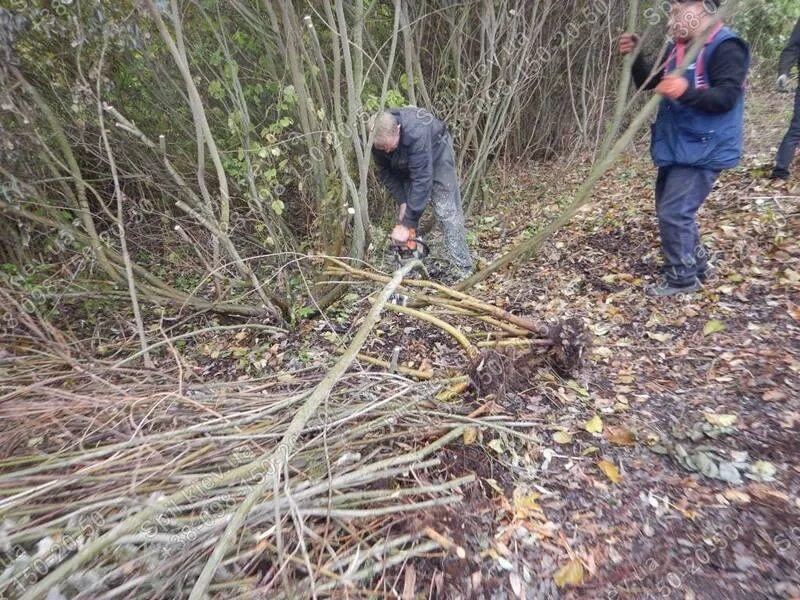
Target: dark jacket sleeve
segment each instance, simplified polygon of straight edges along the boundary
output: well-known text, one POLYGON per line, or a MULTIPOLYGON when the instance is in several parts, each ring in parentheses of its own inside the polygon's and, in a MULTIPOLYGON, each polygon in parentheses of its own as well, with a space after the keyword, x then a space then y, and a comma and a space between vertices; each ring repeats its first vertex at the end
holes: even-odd
POLYGON ((679 102, 709 113, 722 113, 731 110, 744 92, 743 86, 747 76, 748 58, 748 49, 743 41, 735 39, 730 39, 720 43, 707 65, 709 88, 705 89, 690 89, 679 98, 679 102))
POLYGON ((379 152, 373 151, 372 156, 377 169, 377 175, 379 180, 391 194, 397 204, 402 204, 407 202, 404 183, 402 178, 398 177, 392 170, 390 160, 387 156, 379 152))
POLYGON ((419 220, 430 199, 433 183, 433 173, 432 132, 430 126, 414 127, 408 147, 408 163, 411 185, 408 193, 406 210, 403 220, 403 225, 410 228, 416 228, 419 220))
POLYGON ((787 74, 788 75, 791 69, 800 59, 800 20, 798 20, 791 35, 789 42, 782 52, 779 61, 779 75, 787 74))
POLYGON ((663 76, 663 69, 658 70, 648 82, 648 77, 650 77, 653 66, 641 53, 636 58, 632 67, 632 77, 637 88, 641 88, 647 90, 652 90, 659 84, 663 76))

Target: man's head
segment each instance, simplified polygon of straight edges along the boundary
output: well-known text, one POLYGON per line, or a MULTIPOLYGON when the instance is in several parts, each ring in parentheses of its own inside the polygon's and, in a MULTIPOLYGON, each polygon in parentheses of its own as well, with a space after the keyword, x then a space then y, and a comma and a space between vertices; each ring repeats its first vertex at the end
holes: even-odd
POLYGON ((719 9, 721 0, 671 0, 671 9, 669 23, 672 36, 675 40, 690 41, 703 32, 719 9))
POLYGON ((397 148, 400 138, 400 126, 394 115, 387 111, 384 111, 373 116, 370 120, 370 128, 374 133, 374 137, 373 146, 377 149, 386 152, 392 152, 397 148))

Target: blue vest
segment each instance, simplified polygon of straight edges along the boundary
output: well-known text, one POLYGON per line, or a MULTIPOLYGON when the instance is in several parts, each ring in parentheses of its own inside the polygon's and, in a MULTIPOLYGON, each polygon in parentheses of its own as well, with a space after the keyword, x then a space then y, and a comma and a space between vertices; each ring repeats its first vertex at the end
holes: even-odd
MULTIPOLYGON (((661 101, 657 118, 652 127, 651 156, 656 166, 665 167, 681 165, 718 170, 735 167, 741 158, 743 141, 744 94, 742 93, 734 107, 729 111, 722 113, 712 113, 697 109, 666 98, 661 101)), ((685 72, 684 77, 688 79, 691 89, 705 89, 709 87, 706 65, 720 43, 729 39, 741 39, 727 27, 723 27, 705 46, 696 60, 685 72)), ((675 53, 671 44, 665 72, 669 72, 677 67, 675 53)), ((748 66, 750 59, 748 48, 748 66)))

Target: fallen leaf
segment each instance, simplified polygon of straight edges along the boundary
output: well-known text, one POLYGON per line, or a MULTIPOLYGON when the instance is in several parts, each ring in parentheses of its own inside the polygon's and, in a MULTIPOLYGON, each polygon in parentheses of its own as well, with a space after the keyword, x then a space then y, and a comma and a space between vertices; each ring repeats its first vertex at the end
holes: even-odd
MULTIPOLYGON (((608 358, 613 355, 613 351, 608 347, 603 346, 599 346, 592 349, 593 354, 601 358, 608 358)), ((800 320, 800 316, 798 316, 798 320, 800 320)))
POLYGON ((774 502, 778 500, 782 502, 789 502, 790 500, 788 495, 778 490, 773 489, 772 487, 757 483, 748 484, 748 491, 754 496, 762 500, 769 502, 774 502))
POLYGON ((478 432, 476 428, 467 428, 463 434, 463 442, 466 446, 475 442, 477 438, 478 432))
POLYGON ((607 440, 613 444, 623 446, 631 446, 635 444, 636 438, 633 432, 620 428, 609 428, 605 434, 607 440))
POLYGON ((515 514, 515 518, 520 519, 525 519, 536 515, 541 516, 541 508, 537 501, 541 495, 537 492, 532 492, 524 488, 516 488, 513 494, 513 498, 515 514))
POLYGON ((753 463, 750 467, 751 472, 747 475, 751 478, 766 482, 773 481, 777 472, 777 468, 771 463, 767 461, 760 460, 753 463))
POLYGON ((571 380, 566 383, 567 387, 573 390, 583 397, 589 397, 589 392, 585 388, 581 387, 578 383, 573 380, 571 380))
POLYGON ((419 371, 426 374, 433 373, 433 367, 432 363, 429 358, 424 358, 421 362, 418 368, 419 371))
POLYGON ((600 469, 608 478, 612 483, 619 483, 622 478, 617 467, 612 463, 608 461, 604 460, 600 460, 597 464, 600 469))
POLYGON ((706 420, 712 425, 719 427, 730 427, 734 425, 738 419, 737 415, 733 414, 724 414, 706 413, 705 416, 706 420))
POLYGON ((787 397, 786 393, 777 389, 773 389, 766 392, 761 398, 766 402, 773 402, 782 401, 786 399, 787 397))
POLYGON ((647 332, 646 335, 650 338, 660 342, 664 343, 670 340, 674 337, 672 334, 666 333, 659 333, 647 332))
POLYGON ((610 330, 612 326, 611 324, 607 324, 598 323, 590 326, 592 330, 595 335, 602 336, 606 335, 610 330))
POLYGON ((594 433, 599 433, 603 431, 603 423, 599 415, 595 414, 590 420, 585 423, 584 428, 587 432, 594 433))
POLYGON ((561 444, 567 444, 572 442, 573 438, 568 432, 564 431, 556 431, 552 437, 554 442, 561 444))
POLYGON ((522 583, 521 579, 519 575, 516 571, 512 571, 509 575, 510 584, 515 595, 519 598, 523 598, 522 593, 522 583))
POLYGON ((796 321, 800 321, 800 305, 794 305, 790 302, 787 307, 787 311, 790 316, 796 321))
POLYGON ((485 480, 487 484, 488 483, 490 487, 503 496, 504 492, 504 491, 502 487, 500 486, 496 480, 492 478, 485 479, 485 480))
POLYGON ((738 469, 732 462, 720 462, 718 466, 718 474, 717 478, 734 485, 739 485, 743 483, 738 469))
POLYGON ((565 565, 558 569, 554 576, 554 582, 560 589, 568 585, 577 586, 583 584, 584 574, 584 570, 580 561, 576 559, 572 559, 565 565))
POLYGON ((496 438, 488 442, 488 446, 493 449, 496 453, 501 454, 505 451, 504 445, 500 439, 496 438))
POLYGON ((729 501, 738 504, 748 504, 751 500, 749 495, 745 493, 735 489, 728 489, 723 492, 723 497, 729 501))
POLYGON ((707 336, 717 332, 726 331, 727 327, 724 322, 714 319, 708 321, 705 325, 703 330, 703 334, 707 336))
POLYGON ((785 429, 790 429, 794 428, 795 424, 800 422, 800 413, 793 411, 786 411, 781 414, 781 426, 785 429))
POLYGON ((412 564, 407 564, 405 568, 404 584, 403 591, 401 596, 402 600, 413 600, 415 592, 416 576, 416 571, 412 564))
POLYGON ((793 284, 800 283, 800 273, 791 269, 786 269, 784 273, 785 276, 785 280, 789 283, 793 284))
POLYGON ((705 452, 698 451, 690 456, 690 460, 694 464, 698 471, 707 477, 712 478, 719 478, 719 467, 716 462, 712 459, 710 455, 705 452))

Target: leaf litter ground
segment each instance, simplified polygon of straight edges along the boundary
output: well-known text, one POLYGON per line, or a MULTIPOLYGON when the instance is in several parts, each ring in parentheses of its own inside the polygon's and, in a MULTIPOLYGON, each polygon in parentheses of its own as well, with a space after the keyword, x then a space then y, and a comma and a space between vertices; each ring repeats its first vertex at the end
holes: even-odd
MULTIPOLYGON (((363 492, 418 486, 420 490, 469 474, 475 478, 461 487, 461 501, 386 519, 356 518, 340 532, 336 551, 358 563, 360 531, 373 527, 374 537, 444 535, 439 549, 389 567, 373 579, 368 589, 385 596, 452 598, 800 598, 800 246, 800 185, 769 185, 763 177, 773 151, 762 140, 779 138, 786 98, 760 93, 749 112, 749 153, 741 168, 724 174, 701 213, 701 227, 717 272, 702 292, 684 299, 654 300, 642 294, 658 265, 658 239, 652 204, 653 169, 646 159, 646 139, 596 186, 594 201, 533 258, 489 279, 472 291, 479 299, 544 324, 581 319, 593 335, 590 361, 581 371, 559 374, 537 360, 499 359, 513 385, 442 398, 422 384, 405 410, 394 396, 402 378, 387 379, 364 361, 332 401, 330 418, 348 418, 353 405, 391 407, 357 440, 335 430, 337 473, 372 458, 408 451, 452 418, 468 426, 461 438, 436 452, 437 465, 365 484, 363 492), (454 549, 440 550, 447 542, 464 550, 464 559, 454 549)), ((108 405, 115 427, 92 427, 84 441, 123 440, 138 434, 134 424, 153 412, 166 428, 263 406, 265 392, 293 394, 312 385, 369 308, 364 296, 375 286, 361 285, 323 319, 307 322, 285 336, 246 331, 200 336, 181 348, 183 377, 195 404, 179 411, 170 405, 162 416, 154 384, 169 398, 172 387, 165 372, 146 385, 130 385, 131 417, 108 405)), ((586 166, 577 162, 497 169, 489 203, 469 222, 475 250, 487 262, 558 213, 585 174, 586 166)), ((444 331, 411 316, 387 313, 362 352, 443 378, 465 374, 471 360, 444 331)), ((70 444, 70 427, 84 428, 76 401, 90 396, 73 393, 54 407, 42 403, 36 424, 7 402, 4 457, 70 444), (53 430, 50 416, 63 424, 61 433, 53 430), (29 425, 23 434, 13 418, 29 425)), ((221 442, 207 464, 203 440, 181 432, 181 443, 199 450, 184 462, 188 473, 239 462, 221 442)), ((248 583, 279 580, 263 541, 249 551, 248 583)), ((313 447, 291 467, 312 480, 321 463, 313 447)), ((447 319, 478 340, 481 327, 454 314, 447 319)), ((259 436, 274 437, 282 425, 279 419, 252 427, 259 436)), ((106 492, 128 477, 124 465, 118 465, 106 492)), ((200 547, 188 558, 201 565, 206 554, 200 547)), ((97 350, 102 354, 118 352, 126 343, 97 350)), ((325 498, 304 508, 325 511, 325 498)), ((246 441, 233 449, 250 457, 246 441)))
MULTIPOLYGON (((763 178, 773 150, 764 145, 763 131, 778 132, 785 110, 766 111, 764 105, 783 106, 783 98, 761 93, 748 125, 750 151, 740 168, 724 173, 700 214, 701 229, 716 271, 702 292, 681 299, 650 299, 642 288, 654 280, 659 258, 652 194, 655 171, 646 159, 628 155, 597 187, 593 203, 530 260, 479 285, 475 294, 513 312, 543 319, 583 318, 595 335, 591 364, 571 381, 541 370, 533 389, 511 395, 494 407, 492 418, 515 422, 527 439, 479 426, 471 444, 483 448, 476 460, 452 460, 452 470, 477 472, 480 501, 442 510, 460 515, 453 523, 442 520, 442 533, 457 535, 459 521, 467 523, 475 538, 462 541, 483 558, 464 561, 451 555, 442 560, 411 563, 417 583, 424 578, 433 597, 452 598, 800 598, 800 187, 800 183, 774 184, 763 178), (537 510, 521 515, 510 486, 536 496, 537 510)), ((503 170, 482 216, 470 219, 482 259, 491 260, 516 240, 557 212, 566 188, 579 184, 580 168, 536 166, 503 170)), ((434 363, 446 364, 434 344, 429 353, 434 363)), ((482 400, 469 395, 462 400, 471 407, 482 400)), ((646 156, 646 141, 636 149, 646 156)))

